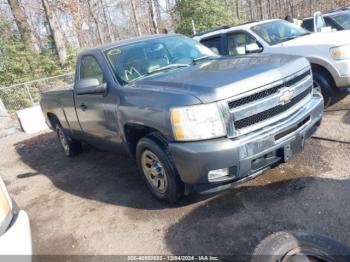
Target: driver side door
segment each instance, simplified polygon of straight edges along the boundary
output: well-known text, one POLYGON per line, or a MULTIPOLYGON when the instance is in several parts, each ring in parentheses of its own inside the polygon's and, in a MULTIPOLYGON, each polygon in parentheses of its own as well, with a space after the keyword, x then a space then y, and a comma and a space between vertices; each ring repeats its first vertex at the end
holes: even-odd
POLYGON ((111 114, 115 115, 115 109, 116 105, 111 99, 110 85, 107 81, 101 66, 95 56, 91 55, 86 55, 81 58, 79 72, 79 81, 90 79, 97 79, 100 85, 105 83, 107 86, 107 90, 105 93, 87 94, 78 94, 76 86, 74 91, 75 99, 75 105, 78 118, 85 140, 94 145, 99 145, 107 140, 112 140, 116 135, 116 131, 105 116, 111 115, 111 114))

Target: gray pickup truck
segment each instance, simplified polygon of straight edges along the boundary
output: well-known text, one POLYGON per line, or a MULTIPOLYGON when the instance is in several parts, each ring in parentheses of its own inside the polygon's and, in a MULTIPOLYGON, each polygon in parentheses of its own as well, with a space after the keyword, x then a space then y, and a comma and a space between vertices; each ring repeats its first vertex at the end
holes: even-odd
POLYGON ((193 191, 202 192, 213 192, 227 188, 232 184, 258 176, 268 169, 288 160, 294 155, 302 151, 305 140, 311 136, 320 124, 324 109, 322 96, 312 88, 312 74, 309 62, 305 58, 285 55, 254 55, 236 58, 217 56, 210 49, 191 39, 180 35, 160 35, 122 41, 86 51, 80 54, 78 59, 74 86, 65 90, 53 90, 42 94, 41 106, 50 127, 55 130, 67 157, 80 153, 82 140, 101 149, 117 152, 127 152, 135 158, 141 174, 153 195, 159 199, 175 202, 183 195, 193 191))

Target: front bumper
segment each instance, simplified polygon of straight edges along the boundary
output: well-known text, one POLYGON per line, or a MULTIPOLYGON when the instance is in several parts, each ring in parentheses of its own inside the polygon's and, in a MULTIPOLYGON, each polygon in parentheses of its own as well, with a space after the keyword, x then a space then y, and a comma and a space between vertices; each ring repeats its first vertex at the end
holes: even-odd
POLYGON ((344 60, 335 61, 334 64, 337 72, 333 74, 334 79, 338 88, 346 88, 350 87, 350 60, 348 59, 344 60))
POLYGON ((0 236, 0 258, 9 255, 14 256, 18 256, 19 261, 31 261, 32 251, 32 242, 30 226, 28 215, 25 213, 27 212, 20 210, 14 217, 9 227, 5 233, 0 236))
POLYGON ((209 191, 214 187, 218 187, 247 179, 249 177, 257 176, 267 169, 279 163, 288 161, 294 155, 302 151, 305 139, 310 138, 320 124, 324 110, 322 97, 317 93, 315 93, 309 103, 304 106, 288 118, 273 125, 265 127, 261 130, 240 137, 236 139, 223 138, 197 142, 175 143, 169 143, 169 149, 181 178, 184 183, 192 185, 196 185, 197 191, 209 191), (208 172, 212 170, 222 169, 229 167, 231 174, 216 181, 209 182, 208 177, 208 172))

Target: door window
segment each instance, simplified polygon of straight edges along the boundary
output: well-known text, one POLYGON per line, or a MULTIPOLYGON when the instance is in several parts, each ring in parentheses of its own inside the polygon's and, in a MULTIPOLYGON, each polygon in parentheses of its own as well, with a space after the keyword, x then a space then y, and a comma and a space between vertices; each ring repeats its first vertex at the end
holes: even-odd
POLYGON ((98 79, 100 84, 104 83, 105 82, 104 79, 103 72, 97 61, 95 57, 91 56, 86 56, 81 59, 80 73, 80 80, 84 79, 93 78, 98 79))
POLYGON ((218 37, 208 38, 204 39, 200 41, 201 43, 211 49, 212 48, 216 48, 219 53, 221 50, 221 36, 216 36, 218 37))
POLYGON ((247 46, 254 45, 254 44, 258 46, 258 47, 262 47, 261 46, 254 37, 247 33, 243 32, 239 32, 237 33, 233 33, 228 35, 227 39, 228 43, 228 47, 229 55, 232 56, 244 55, 248 53, 247 50, 247 46))
POLYGON ((309 19, 305 19, 302 24, 302 27, 311 32, 315 31, 314 30, 314 22, 313 18, 309 19))

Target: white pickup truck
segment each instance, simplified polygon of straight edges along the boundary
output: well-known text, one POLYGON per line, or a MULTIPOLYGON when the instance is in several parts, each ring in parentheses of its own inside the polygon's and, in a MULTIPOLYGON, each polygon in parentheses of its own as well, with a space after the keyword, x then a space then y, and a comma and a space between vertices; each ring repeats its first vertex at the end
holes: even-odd
POLYGON ((314 81, 314 86, 322 92, 325 102, 325 106, 329 105, 340 97, 347 93, 350 86, 350 31, 326 32, 312 34, 301 27, 285 21, 277 19, 278 20, 270 20, 230 27, 225 26, 197 34, 193 38, 205 45, 213 50, 218 51, 221 55, 240 56, 255 53, 270 53, 291 54, 303 56, 307 58, 312 66, 314 81))

